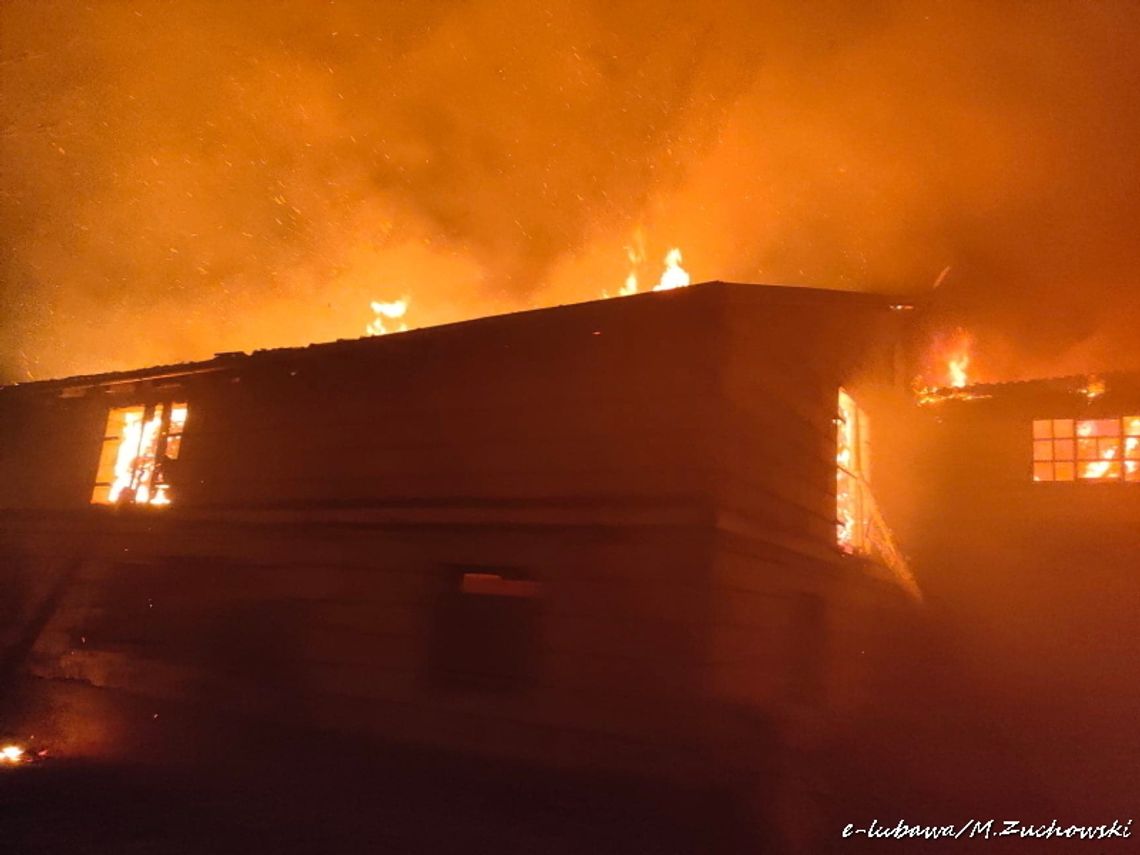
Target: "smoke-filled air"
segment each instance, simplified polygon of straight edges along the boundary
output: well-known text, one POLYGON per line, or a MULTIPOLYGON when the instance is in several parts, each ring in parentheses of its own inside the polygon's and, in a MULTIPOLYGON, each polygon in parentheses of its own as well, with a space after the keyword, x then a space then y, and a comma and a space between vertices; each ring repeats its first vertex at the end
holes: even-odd
POLYGON ((632 274, 650 291, 676 246, 693 281, 716 279, 902 293, 928 304, 949 324, 971 329, 982 379, 1139 366, 1140 162, 1134 149, 1140 121, 1140 5, 1132 2, 981 3, 947 2, 692 3, 632 2, 273 2, 8 0, 0 6, 0 383, 203 358, 218 353, 362 336, 372 323, 397 324, 372 307, 405 303, 398 324, 415 327, 620 293, 632 274))

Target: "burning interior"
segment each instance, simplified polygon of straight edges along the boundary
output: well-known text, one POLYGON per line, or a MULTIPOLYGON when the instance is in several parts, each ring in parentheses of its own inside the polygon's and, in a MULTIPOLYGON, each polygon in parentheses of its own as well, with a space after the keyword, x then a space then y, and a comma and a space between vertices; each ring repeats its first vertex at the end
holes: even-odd
POLYGON ((185 402, 166 401, 159 403, 111 408, 108 414, 91 500, 92 504, 133 504, 160 507, 172 504, 172 489, 189 408, 185 402))
POLYGON ((870 511, 869 468, 870 446, 868 418, 845 389, 840 389, 838 394, 837 441, 837 542, 842 550, 849 553, 868 551, 868 530, 870 526, 870 511))
POLYGON ((1094 482, 1126 481, 1140 483, 1140 416, 1083 419, 1063 418, 1033 420, 1033 480, 1039 482, 1089 481, 1094 482))

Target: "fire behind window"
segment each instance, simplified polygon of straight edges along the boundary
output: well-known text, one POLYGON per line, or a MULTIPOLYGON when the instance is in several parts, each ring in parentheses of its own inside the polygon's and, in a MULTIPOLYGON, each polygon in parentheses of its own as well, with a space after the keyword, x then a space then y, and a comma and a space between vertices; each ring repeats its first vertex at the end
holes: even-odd
POLYGON ((1067 481, 1114 482, 1126 481, 1140 483, 1140 415, 1094 419, 1046 419, 1033 421, 1033 480, 1039 482, 1067 481))
POLYGON ((188 411, 186 402, 169 402, 116 408, 109 411, 91 502, 95 504, 143 504, 153 506, 171 505, 175 470, 188 411))
POLYGON ((871 511, 869 489, 869 432, 867 416, 843 388, 838 392, 836 501, 837 505, 837 542, 841 550, 850 553, 868 551, 868 534, 871 511))

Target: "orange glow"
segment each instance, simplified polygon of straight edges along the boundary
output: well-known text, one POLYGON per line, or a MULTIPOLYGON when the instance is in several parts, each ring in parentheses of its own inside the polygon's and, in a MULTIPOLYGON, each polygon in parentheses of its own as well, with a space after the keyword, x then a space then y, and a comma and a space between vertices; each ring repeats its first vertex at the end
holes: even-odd
POLYGON ((7 764, 16 764, 24 761, 25 752, 24 749, 16 745, 9 744, 0 748, 0 763, 7 764))

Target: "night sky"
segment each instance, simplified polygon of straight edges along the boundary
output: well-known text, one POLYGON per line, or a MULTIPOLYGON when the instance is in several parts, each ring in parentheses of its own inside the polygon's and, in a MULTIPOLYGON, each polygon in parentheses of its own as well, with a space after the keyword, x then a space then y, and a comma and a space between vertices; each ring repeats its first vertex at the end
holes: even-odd
POLYGON ((1140 50, 1140 4, 1133 2, 757 2, 668 4, 660 2, 257 2, 6 0, 0 11, 0 382, 91 372, 359 335, 373 316, 368 302, 409 296, 411 326, 589 298, 620 288, 629 269, 626 246, 643 247, 642 282, 656 281, 666 249, 679 245, 694 281, 717 279, 901 292, 930 301, 940 324, 968 327, 976 339, 978 380, 1140 366, 1140 50))

